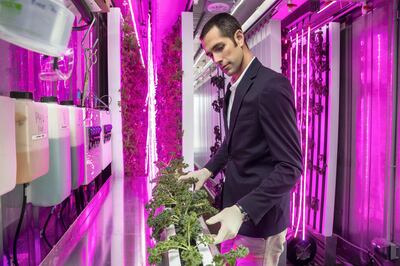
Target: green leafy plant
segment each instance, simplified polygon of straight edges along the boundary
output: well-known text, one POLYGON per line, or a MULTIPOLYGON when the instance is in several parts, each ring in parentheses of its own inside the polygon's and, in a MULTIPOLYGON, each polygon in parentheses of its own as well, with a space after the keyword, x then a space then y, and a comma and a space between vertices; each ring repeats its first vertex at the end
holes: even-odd
MULTIPOLYGON (((152 237, 157 240, 155 246, 149 249, 149 263, 154 264, 161 263, 162 255, 170 250, 175 249, 179 251, 182 262, 186 265, 202 265, 202 257, 197 247, 197 243, 206 245, 213 244, 213 238, 208 235, 203 235, 201 225, 198 219, 204 214, 215 215, 218 211, 210 205, 206 191, 202 190, 198 191, 190 191, 197 180, 191 179, 183 182, 178 180, 178 177, 184 174, 183 169, 188 166, 184 164, 183 159, 174 159, 168 164, 158 162, 159 174, 155 180, 156 184, 153 191, 153 197, 146 206, 149 215, 147 223, 152 229, 152 237), (175 226, 176 235, 172 236, 165 240, 161 241, 161 234, 171 225, 175 226)), ((218 255, 214 259, 215 265, 235 265, 236 259, 241 257, 245 257, 248 253, 248 248, 240 247, 225 254, 218 255)))

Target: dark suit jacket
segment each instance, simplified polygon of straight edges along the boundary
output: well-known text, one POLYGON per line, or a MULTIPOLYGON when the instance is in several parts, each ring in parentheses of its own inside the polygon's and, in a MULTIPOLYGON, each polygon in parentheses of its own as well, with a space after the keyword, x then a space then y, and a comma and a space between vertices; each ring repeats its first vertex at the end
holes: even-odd
POLYGON ((237 87, 231 113, 229 131, 226 127, 226 112, 230 94, 229 90, 225 98, 224 109, 225 128, 227 133, 221 147, 205 166, 209 170, 215 175, 226 165, 226 178, 223 190, 223 208, 239 203, 250 217, 250 221, 244 223, 240 229, 239 234, 252 237, 266 237, 280 233, 289 226, 290 214, 290 193, 301 175, 302 169, 302 157, 296 120, 293 91, 289 82, 284 76, 265 67, 255 58, 237 87))

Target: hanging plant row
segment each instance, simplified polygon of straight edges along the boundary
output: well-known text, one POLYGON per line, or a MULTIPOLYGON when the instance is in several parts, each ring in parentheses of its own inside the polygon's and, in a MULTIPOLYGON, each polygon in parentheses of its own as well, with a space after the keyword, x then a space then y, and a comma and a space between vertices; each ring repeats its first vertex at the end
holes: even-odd
POLYGON ((182 157, 182 138, 183 134, 182 127, 182 54, 181 31, 181 20, 178 19, 171 31, 163 40, 162 51, 162 61, 158 68, 158 84, 156 90, 156 106, 157 112, 156 117, 157 153, 159 161, 168 162, 175 156, 182 157))
POLYGON ((122 28, 123 33, 122 46, 122 77, 121 100, 123 127, 124 158, 125 166, 125 173, 127 177, 138 176, 145 176, 145 171, 146 145, 147 130, 147 113, 146 100, 148 88, 147 83, 147 69, 142 66, 140 59, 139 47, 135 38, 134 30, 130 16, 125 16, 122 28))

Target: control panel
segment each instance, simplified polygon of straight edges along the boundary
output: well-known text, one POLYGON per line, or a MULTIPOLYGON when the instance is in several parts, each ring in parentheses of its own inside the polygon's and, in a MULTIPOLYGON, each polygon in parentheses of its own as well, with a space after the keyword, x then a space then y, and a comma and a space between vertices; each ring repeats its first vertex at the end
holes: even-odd
POLYGON ((87 127, 87 131, 89 142, 89 150, 99 146, 100 144, 102 128, 99 126, 90 126, 92 127, 87 127))
POLYGON ((105 143, 109 142, 111 140, 111 136, 112 126, 111 124, 108 124, 103 126, 104 142, 105 143))

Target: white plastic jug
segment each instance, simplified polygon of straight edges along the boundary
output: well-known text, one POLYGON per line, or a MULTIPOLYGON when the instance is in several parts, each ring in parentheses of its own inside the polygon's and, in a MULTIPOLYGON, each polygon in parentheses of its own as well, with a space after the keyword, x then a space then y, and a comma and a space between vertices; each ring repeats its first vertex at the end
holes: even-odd
POLYGON ((70 139, 69 114, 68 108, 57 103, 57 97, 42 97, 41 101, 46 103, 48 109, 49 119, 49 127, 50 165, 48 173, 32 182, 28 189, 29 193, 28 196, 33 205, 37 206, 46 207, 53 206, 61 203, 70 195, 71 189, 71 162, 70 139))
POLYGON ((17 184, 29 183, 37 178, 46 174, 49 170, 49 151, 48 128, 48 114, 47 107, 43 104, 34 102, 32 93, 28 92, 11 92, 10 97, 15 99, 15 119, 16 139, 17 161, 17 184))
POLYGON ((1 171, 0 178, 0 196, 14 189, 16 185, 16 176, 17 172, 16 157, 16 146, 15 123, 15 100, 5 97, 0 96, 0 124, 2 128, 0 138, 0 167, 1 171))
POLYGON ((83 118, 84 108, 74 107, 73 101, 62 101, 60 104, 67 107, 69 111, 70 133, 71 155, 71 167, 72 185, 72 189, 77 189, 83 184, 85 176, 85 156, 84 137, 83 118))
POLYGON ((102 170, 106 170, 104 169, 111 164, 112 160, 112 155, 111 130, 112 132, 111 116, 110 112, 105 110, 101 110, 100 113, 100 118, 102 130, 101 136, 101 140, 102 162, 102 170))
POLYGON ((99 110, 88 108, 84 111, 83 118, 84 116, 84 127, 85 135, 84 139, 85 147, 85 160, 86 164, 84 185, 87 185, 93 181, 96 177, 100 175, 102 170, 101 159, 101 149, 100 145, 101 137, 101 133, 102 129, 100 125, 100 114, 99 110))

